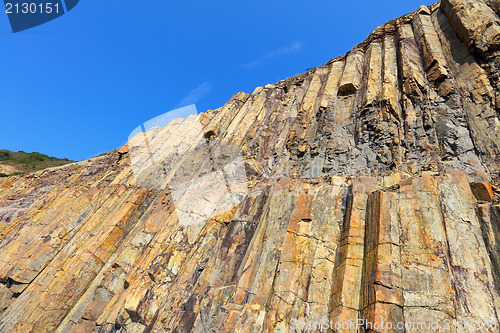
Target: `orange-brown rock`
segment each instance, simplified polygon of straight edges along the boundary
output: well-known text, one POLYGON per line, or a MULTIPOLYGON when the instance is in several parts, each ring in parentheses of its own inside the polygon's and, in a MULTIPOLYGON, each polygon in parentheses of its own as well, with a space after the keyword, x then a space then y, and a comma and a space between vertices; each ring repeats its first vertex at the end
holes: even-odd
POLYGON ((491 186, 489 182, 485 181, 481 182, 479 182, 471 183, 471 188, 473 193, 477 200, 484 201, 489 201, 489 202, 493 200, 494 194, 491 186))

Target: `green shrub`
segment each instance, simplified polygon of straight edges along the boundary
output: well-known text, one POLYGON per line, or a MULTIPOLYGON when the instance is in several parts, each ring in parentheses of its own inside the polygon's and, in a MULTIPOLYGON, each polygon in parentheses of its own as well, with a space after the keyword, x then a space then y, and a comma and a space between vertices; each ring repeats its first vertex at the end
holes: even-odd
POLYGON ((44 169, 51 167, 63 165, 72 162, 67 159, 61 159, 36 152, 30 153, 26 153, 22 151, 16 152, 12 152, 5 150, 0 150, 0 162, 5 161, 10 165, 19 167, 17 168, 23 172, 19 174, 24 174, 27 172, 31 172, 44 169))
POLYGON ((28 154, 28 161, 30 162, 43 161, 49 158, 47 157, 49 156, 42 154, 41 154, 37 152, 33 152, 33 153, 28 154))
POLYGON ((10 160, 12 157, 10 153, 2 151, 0 151, 0 161, 10 160))
POLYGON ((3 177, 7 177, 10 176, 4 173, 0 173, 0 178, 3 177))

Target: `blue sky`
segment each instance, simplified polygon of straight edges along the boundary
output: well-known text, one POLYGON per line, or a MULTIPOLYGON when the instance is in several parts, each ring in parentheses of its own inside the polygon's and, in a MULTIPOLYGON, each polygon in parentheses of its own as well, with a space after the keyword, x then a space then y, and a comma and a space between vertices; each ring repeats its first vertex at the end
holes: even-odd
POLYGON ((82 0, 75 8, 64 16, 36 28, 15 34, 11 32, 6 14, 0 13, 0 38, 3 52, 0 68, 0 98, 2 102, 0 140, 0 148, 16 151, 39 152, 54 156, 82 160, 124 145, 131 131, 142 123, 175 108, 195 102, 198 112, 220 107, 237 91, 252 92, 256 86, 273 83, 325 63, 330 59, 345 53, 365 38, 373 29, 387 21, 416 10, 420 4, 431 5, 429 0, 346 1, 241 1, 95 0, 82 0))

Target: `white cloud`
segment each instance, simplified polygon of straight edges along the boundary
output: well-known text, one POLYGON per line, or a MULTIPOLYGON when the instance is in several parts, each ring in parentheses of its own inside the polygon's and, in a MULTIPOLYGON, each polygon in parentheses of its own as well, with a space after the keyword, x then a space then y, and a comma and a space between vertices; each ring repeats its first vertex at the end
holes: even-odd
POLYGON ((280 48, 269 52, 262 55, 257 59, 256 60, 249 63, 244 64, 240 65, 245 68, 250 68, 255 67, 263 63, 264 61, 281 56, 284 56, 298 52, 302 49, 303 46, 301 42, 296 41, 290 45, 285 47, 280 48))
POLYGON ((206 81, 204 82, 194 89, 180 102, 178 104, 175 108, 179 108, 188 105, 194 104, 199 100, 210 92, 212 88, 212 85, 208 82, 206 81))

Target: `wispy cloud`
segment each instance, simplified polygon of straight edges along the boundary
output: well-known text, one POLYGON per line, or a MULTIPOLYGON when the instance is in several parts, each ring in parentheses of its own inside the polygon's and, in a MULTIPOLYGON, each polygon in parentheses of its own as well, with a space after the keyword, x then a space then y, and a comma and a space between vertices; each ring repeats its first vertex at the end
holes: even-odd
POLYGON ((212 85, 209 82, 205 81, 197 87, 190 92, 181 102, 179 102, 175 108, 178 108, 189 105, 194 104, 199 100, 209 93, 212 89, 212 85))
POLYGON ((280 48, 269 52, 262 55, 257 59, 256 60, 249 63, 244 64, 240 65, 245 68, 250 68, 255 67, 261 64, 267 60, 281 56, 284 56, 298 52, 302 49, 303 46, 301 42, 296 41, 290 45, 285 47, 280 48))

